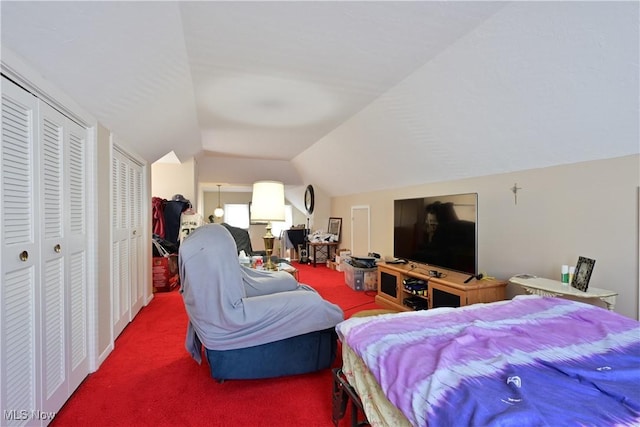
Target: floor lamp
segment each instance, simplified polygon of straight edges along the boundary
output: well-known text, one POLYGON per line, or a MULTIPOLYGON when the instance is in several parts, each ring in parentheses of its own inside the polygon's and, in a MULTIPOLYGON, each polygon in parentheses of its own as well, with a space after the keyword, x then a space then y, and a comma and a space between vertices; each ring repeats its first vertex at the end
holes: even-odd
POLYGON ((271 258, 273 250, 275 237, 271 232, 271 221, 285 221, 284 187, 283 183, 274 181, 260 181, 253 184, 253 190, 251 208, 251 218, 252 222, 267 222, 266 233, 263 238, 264 242, 267 259, 264 268, 268 270, 277 270, 277 265, 273 264, 271 258))

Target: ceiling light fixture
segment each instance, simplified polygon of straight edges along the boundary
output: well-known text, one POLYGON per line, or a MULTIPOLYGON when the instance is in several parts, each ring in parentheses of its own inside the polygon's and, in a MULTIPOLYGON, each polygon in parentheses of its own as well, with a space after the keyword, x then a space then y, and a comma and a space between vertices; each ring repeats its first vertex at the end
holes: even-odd
POLYGON ((224 213, 224 211, 222 207, 221 208, 220 197, 220 189, 221 185, 219 183, 218 186, 218 203, 217 207, 214 211, 214 216, 218 218, 223 217, 224 213))

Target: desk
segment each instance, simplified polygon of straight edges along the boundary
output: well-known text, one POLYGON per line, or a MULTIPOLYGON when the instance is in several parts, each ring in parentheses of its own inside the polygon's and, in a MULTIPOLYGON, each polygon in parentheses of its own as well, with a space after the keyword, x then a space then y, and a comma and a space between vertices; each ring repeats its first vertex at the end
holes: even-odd
POLYGON ((327 260, 331 259, 331 249, 333 248, 334 255, 337 247, 339 243, 337 242, 309 242, 308 245, 312 249, 313 253, 313 266, 316 267, 317 258, 316 256, 316 252, 318 248, 326 250, 327 260))
POLYGON ((572 287, 570 284, 564 284, 559 281, 544 278, 534 277, 524 277, 513 276, 508 282, 519 285, 530 294, 545 296, 568 296, 589 299, 598 299, 604 302, 610 311, 614 310, 617 295, 617 292, 604 289, 588 287, 587 293, 572 287))
MULTIPOLYGON (((310 231, 306 229, 290 229, 288 230, 284 230, 283 234, 283 238, 282 247, 285 251, 293 249, 295 256, 290 256, 291 259, 299 259, 300 254, 298 250, 299 246, 305 246, 306 242, 306 238, 310 231)), ((284 254, 282 257, 286 257, 284 254)))

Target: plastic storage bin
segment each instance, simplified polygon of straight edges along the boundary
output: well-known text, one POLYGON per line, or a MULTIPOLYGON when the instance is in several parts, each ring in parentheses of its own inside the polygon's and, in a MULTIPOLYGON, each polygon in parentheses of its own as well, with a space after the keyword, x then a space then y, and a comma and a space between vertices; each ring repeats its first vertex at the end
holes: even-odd
POLYGON ((361 268, 355 267, 346 262, 341 264, 344 272, 345 282, 352 290, 360 291, 377 290, 377 268, 361 268))

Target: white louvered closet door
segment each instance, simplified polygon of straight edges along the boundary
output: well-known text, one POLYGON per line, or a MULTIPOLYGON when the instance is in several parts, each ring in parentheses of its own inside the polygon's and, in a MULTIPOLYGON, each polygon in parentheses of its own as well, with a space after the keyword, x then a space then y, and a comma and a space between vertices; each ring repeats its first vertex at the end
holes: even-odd
POLYGON ((43 102, 39 102, 40 121, 41 169, 41 192, 40 203, 42 239, 41 246, 42 269, 41 304, 42 338, 40 347, 42 351, 42 410, 50 413, 60 409, 69 396, 88 374, 87 289, 87 206, 86 183, 88 179, 86 171, 86 130, 43 102))
POLYGON ((0 383, 0 407, 3 411, 1 421, 7 425, 36 425, 40 423, 22 411, 30 411, 37 408, 40 403, 40 374, 41 358, 37 348, 40 338, 40 328, 39 285, 40 277, 38 212, 38 158, 37 98, 2 77, 2 135, 0 196, 2 205, 0 212, 0 253, 1 257, 0 276, 1 283, 0 302, 0 383))
POLYGON ((44 197, 40 197, 41 245, 42 278, 41 295, 42 336, 41 347, 43 360, 42 377, 43 411, 54 411, 62 406, 68 396, 67 343, 67 329, 65 323, 67 305, 65 299, 67 293, 65 289, 66 263, 68 245, 65 241, 64 176, 64 132, 66 119, 63 115, 44 103, 39 103, 40 118, 39 123, 41 146, 41 190, 44 197))
POLYGON ((45 103, 39 102, 39 114, 41 162, 41 192, 40 203, 42 239, 41 246, 42 272, 41 298, 42 404, 42 411, 53 412, 59 410, 70 395, 79 385, 89 372, 87 302, 88 265, 87 254, 87 200, 86 185, 88 178, 86 170, 86 130, 45 103))
POLYGON ((112 230, 113 234, 112 251, 113 260, 112 289, 113 331, 114 337, 118 336, 130 321, 130 294, 131 284, 129 236, 130 208, 129 191, 129 174, 127 160, 119 151, 114 149, 112 160, 112 230))
POLYGON ((88 214, 87 210, 88 202, 88 194, 87 187, 88 177, 87 166, 88 162, 87 143, 87 130, 67 118, 65 129, 65 165, 66 169, 65 180, 66 195, 65 199, 66 215, 66 251, 66 273, 67 309, 66 325, 68 333, 67 346, 68 354, 69 386, 70 392, 74 391, 80 384, 89 372, 88 326, 87 299, 88 267, 88 214))
POLYGON ((2 85, 2 143, 1 196, 2 200, 0 238, 2 291, 0 295, 1 365, 0 373, 2 418, 1 425, 46 425, 52 420, 43 414, 57 412, 89 372, 87 304, 88 263, 87 208, 87 169, 86 130, 47 104, 3 78, 2 85))
POLYGON ((113 301, 114 336, 116 338, 142 307, 144 303, 144 286, 142 262, 144 251, 144 235, 142 227, 143 219, 143 166, 133 159, 114 145, 112 161, 112 219, 113 241, 112 245, 113 263, 112 277, 113 301))
POLYGON ((130 293, 131 311, 130 309, 131 320, 138 313, 144 304, 144 290, 143 269, 141 263, 143 251, 144 239, 144 234, 142 228, 143 202, 142 198, 143 190, 143 178, 141 165, 135 163, 129 162, 130 188, 129 186, 130 218, 131 220, 129 233, 130 249, 130 263, 131 283, 130 293))

